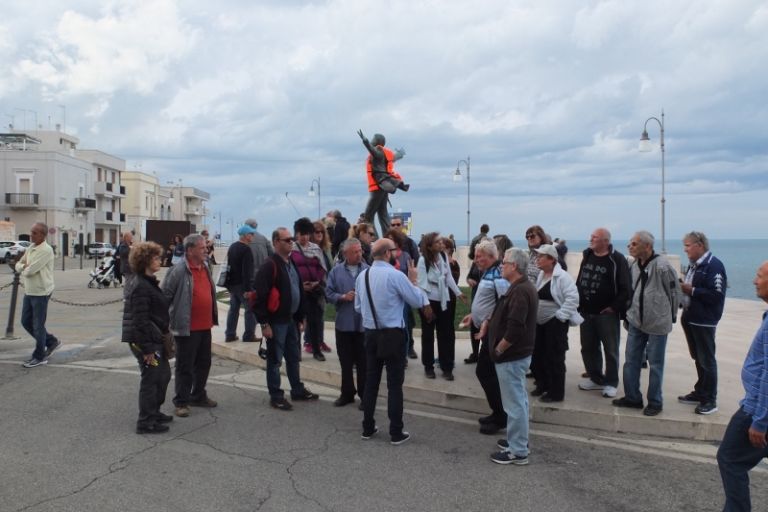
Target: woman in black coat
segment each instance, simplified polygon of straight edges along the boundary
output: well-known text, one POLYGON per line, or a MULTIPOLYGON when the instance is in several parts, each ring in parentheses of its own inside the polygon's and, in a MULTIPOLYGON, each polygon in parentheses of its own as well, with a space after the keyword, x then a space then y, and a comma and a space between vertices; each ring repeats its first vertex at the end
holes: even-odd
POLYGON ((129 282, 124 309, 122 341, 128 343, 131 351, 137 359, 141 373, 139 396, 139 415, 136 428, 137 434, 146 434, 167 432, 170 428, 165 424, 173 420, 172 416, 160 413, 160 407, 164 402, 170 375, 168 356, 164 351, 163 337, 169 332, 169 306, 160 288, 155 274, 162 266, 163 247, 150 241, 132 246, 129 259, 130 265, 135 274, 135 278, 129 282))

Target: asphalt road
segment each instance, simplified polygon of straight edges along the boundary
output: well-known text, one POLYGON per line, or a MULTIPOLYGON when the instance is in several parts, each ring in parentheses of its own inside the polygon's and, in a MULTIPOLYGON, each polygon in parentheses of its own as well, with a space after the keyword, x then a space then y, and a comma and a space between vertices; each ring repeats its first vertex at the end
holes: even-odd
MULTIPOLYGON (((533 425, 530 466, 498 466, 488 459, 497 438, 478 435, 475 417, 447 410, 407 406, 406 427, 414 436, 408 444, 391 446, 386 435, 361 441, 361 414, 355 407, 335 408, 331 403, 337 392, 309 385, 323 396, 321 402, 297 404, 291 413, 270 409, 261 370, 216 358, 208 393, 221 404, 213 410, 194 409, 190 418, 175 418, 168 434, 141 436, 133 433, 137 410, 138 373, 119 337, 120 304, 77 306, 53 303, 48 327, 66 343, 46 367, 23 369, 19 363, 31 353, 31 337, 0 341, 0 511, 241 511, 262 510, 339 511, 430 510, 601 511, 721 511, 722 491, 712 443, 687 443, 660 438, 638 438, 598 432, 533 425)), ((75 303, 103 304, 120 296, 121 290, 88 290, 79 275, 61 278, 57 298, 75 303)), ((768 508, 768 470, 764 465, 752 475, 755 511, 768 508)), ((8 292, 0 290, 0 315, 7 315, 8 292)), ((378 411, 379 426, 386 432, 386 412, 378 411)))

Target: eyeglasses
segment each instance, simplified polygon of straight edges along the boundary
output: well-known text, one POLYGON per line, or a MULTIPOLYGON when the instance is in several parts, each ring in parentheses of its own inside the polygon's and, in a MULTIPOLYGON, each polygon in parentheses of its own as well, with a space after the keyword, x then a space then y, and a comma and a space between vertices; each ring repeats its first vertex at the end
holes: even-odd
POLYGON ((278 239, 278 241, 286 243, 291 243, 295 240, 293 238, 289 237, 290 238, 286 238, 278 239))
POLYGON ((391 223, 391 227, 402 227, 402 223, 393 223, 395 222, 391 223))
POLYGON ((322 230, 315 230, 314 233, 317 234, 323 234, 326 233, 322 230))
POLYGON ((528 233, 530 234, 526 234, 525 238, 528 239, 532 239, 537 237, 539 235, 537 235, 533 233, 528 233))

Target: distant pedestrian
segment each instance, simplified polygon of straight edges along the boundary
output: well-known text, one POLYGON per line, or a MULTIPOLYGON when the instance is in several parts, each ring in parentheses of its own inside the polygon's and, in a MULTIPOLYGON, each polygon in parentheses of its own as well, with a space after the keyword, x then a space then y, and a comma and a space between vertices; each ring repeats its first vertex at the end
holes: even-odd
POLYGON ((212 360, 211 343, 211 330, 214 325, 218 325, 218 311, 215 293, 215 288, 209 267, 205 264, 207 249, 204 237, 196 234, 191 234, 184 239, 185 259, 170 269, 162 284, 162 290, 170 306, 170 328, 175 338, 176 352, 175 383, 175 396, 173 400, 176 416, 187 417, 190 413, 189 406, 210 408, 217 406, 217 402, 208 396, 206 386, 212 360))
POLYGON ((168 357, 164 347, 164 338, 169 333, 169 315, 168 302, 160 288, 155 274, 161 269, 163 249, 153 242, 144 242, 136 245, 131 252, 129 261, 135 276, 127 286, 128 292, 123 313, 122 342, 128 343, 131 351, 137 360, 141 374, 139 394, 139 415, 136 428, 137 434, 150 434, 166 432, 170 429, 167 424, 172 421, 173 417, 162 413, 160 409, 165 400, 167 388, 171 375, 168 357))
POLYGON ((259 269, 256 278, 256 293, 255 312, 267 343, 267 362, 266 377, 271 407, 286 411, 291 410, 293 406, 285 397, 281 385, 280 369, 281 363, 285 358, 285 371, 291 387, 291 400, 315 400, 320 398, 303 385, 300 379, 300 362, 301 358, 299 336, 304 327, 304 310, 302 306, 305 294, 298 271, 290 257, 294 241, 286 227, 280 227, 272 233, 272 242, 275 252, 259 269), (273 289, 277 291, 277 304, 273 310, 269 297, 274 296, 273 289))
POLYGON ((340 407, 353 402, 356 392, 362 402, 364 395, 366 371, 366 361, 364 341, 364 333, 361 314, 354 309, 355 291, 355 280, 368 266, 362 259, 362 249, 357 239, 348 239, 342 243, 341 250, 345 260, 335 266, 329 273, 325 294, 328 301, 336 306, 335 327, 336 346, 341 368, 341 394, 333 404, 340 407), (357 386, 355 388, 354 370, 356 368, 357 386))
MULTIPOLYGON (((257 271, 274 253, 271 242, 262 234, 257 230, 258 224, 254 218, 249 218, 244 221, 244 224, 249 226, 255 230, 252 241, 249 244, 253 257, 253 278, 252 289, 255 289, 256 285, 255 280, 257 271)), ((254 322, 247 321, 245 330, 242 339, 244 342, 257 341, 262 341, 262 336, 258 335, 256 331, 257 324, 254 317, 254 322)))
MULTIPOLYGON (((122 235, 121 241, 117 248, 117 257, 119 268, 120 278, 119 280, 123 286, 127 286, 129 281, 133 276, 133 272, 130 266, 129 260, 130 252, 133 241, 133 235, 130 231, 126 231, 122 235)), ((124 288, 124 298, 126 292, 124 288)))
MULTIPOLYGON (((490 358, 494 362, 500 388, 502 401, 507 418, 506 425, 506 438, 497 443, 501 450, 492 454, 490 459, 495 463, 502 464, 527 465, 529 460, 529 407, 525 376, 531 360, 537 328, 538 302, 536 289, 527 278, 528 256, 522 249, 512 248, 505 253, 501 269, 503 277, 509 282, 510 286, 495 308, 490 320, 486 320, 490 358)), ((485 334, 486 326, 480 330, 485 334)))
POLYGON ((336 258, 340 250, 341 245, 349 236, 350 223, 342 214, 339 210, 333 210, 329 213, 334 218, 334 224, 333 233, 331 237, 331 245, 332 257, 336 258))
POLYGON ((684 250, 690 262, 684 281, 681 285, 683 312, 681 316, 681 323, 688 345, 690 354, 695 363, 697 378, 693 391, 677 398, 681 403, 696 404, 695 413, 707 415, 717 411, 717 387, 718 377, 715 350, 715 330, 723 312, 727 285, 727 278, 724 264, 710 252, 708 239, 704 233, 693 231, 683 237, 684 250))
POLYGON ((667 337, 675 322, 680 299, 680 287, 677 274, 672 266, 665 257, 654 252, 654 236, 646 231, 640 231, 634 234, 628 246, 630 255, 635 259, 630 268, 633 287, 631 294, 631 303, 627 313, 628 332, 623 371, 623 385, 626 396, 613 400, 613 406, 642 409, 644 404, 640 386, 640 371, 643 358, 647 354, 650 371, 647 398, 648 402, 642 413, 647 416, 656 416, 663 410, 662 388, 667 337))
POLYGON ((35 348, 30 359, 26 360, 22 365, 26 368, 31 368, 46 364, 50 355, 61 346, 61 342, 53 335, 48 332, 45 325, 47 314, 48 304, 55 287, 53 274, 54 260, 54 253, 52 247, 45 241, 49 230, 46 224, 39 222, 31 226, 30 235, 31 244, 25 251, 15 266, 15 271, 18 272, 25 292, 22 306, 21 321, 23 327, 35 340, 35 348))
POLYGON ((469 251, 468 256, 470 260, 474 260, 475 254, 475 248, 478 243, 484 239, 488 238, 488 234, 490 229, 489 225, 485 223, 481 225, 479 234, 474 237, 470 242, 469 251))
POLYGON ((183 238, 180 234, 176 234, 173 239, 174 241, 174 247, 172 256, 171 261, 172 266, 177 264, 183 261, 184 255, 184 249, 183 238))
POLYGON ((209 239, 209 233, 207 230, 203 230, 200 234, 204 237, 206 248, 206 263, 210 266, 218 264, 215 258, 215 245, 213 240, 209 239))
POLYGON ((245 223, 237 231, 239 239, 230 245, 227 255, 228 272, 225 285, 229 293, 230 299, 225 332, 225 342, 238 341, 237 328, 241 307, 246 306, 243 314, 245 326, 243 340, 245 342, 255 342, 255 329, 256 319, 247 302, 245 297, 252 289, 254 274, 253 256, 249 245, 252 241, 256 230, 245 223), (250 335, 247 339, 245 333, 250 335))
MULTIPOLYGON (((768 456, 768 438, 766 434, 768 430, 768 314, 764 313, 761 325, 754 337, 741 371, 741 378, 745 393, 744 399, 740 401, 740 407, 732 417, 728 425, 717 453, 717 459, 725 495, 725 504, 723 510, 729 512, 746 512, 751 510, 749 471, 768 456)), ((763 302, 768 302, 768 260, 759 267, 754 281, 757 295, 763 302)))
POLYGON ((396 350, 385 357, 379 357, 377 353, 381 337, 385 336, 395 343, 405 346, 406 340, 403 312, 405 303, 417 308, 424 308, 423 316, 430 321, 432 314, 427 297, 415 284, 417 279, 415 267, 411 266, 407 277, 391 265, 395 243, 387 238, 383 238, 374 243, 372 250, 374 264, 358 276, 355 286, 355 310, 362 315, 365 332, 365 344, 367 373, 363 403, 364 411, 362 440, 371 439, 378 431, 374 416, 383 367, 387 368, 387 394, 390 442, 395 446, 410 440, 410 434, 403 430, 403 390, 405 357, 404 350, 396 350))

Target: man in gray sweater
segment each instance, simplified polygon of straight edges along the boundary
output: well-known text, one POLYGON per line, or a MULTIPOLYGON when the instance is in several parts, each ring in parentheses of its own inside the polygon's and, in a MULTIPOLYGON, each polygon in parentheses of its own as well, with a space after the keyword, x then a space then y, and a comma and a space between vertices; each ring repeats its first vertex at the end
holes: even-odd
POLYGON ((680 299, 680 287, 677 273, 665 257, 653 252, 654 236, 646 231, 638 231, 632 238, 628 246, 629 254, 635 259, 630 268, 632 289, 630 307, 627 313, 627 321, 628 333, 623 372, 624 397, 613 400, 613 406, 642 409, 644 404, 640 386, 640 372, 643 356, 647 353, 650 370, 648 392, 648 403, 642 412, 647 416, 655 416, 661 412, 663 407, 662 387, 667 337, 675 322, 680 299))

